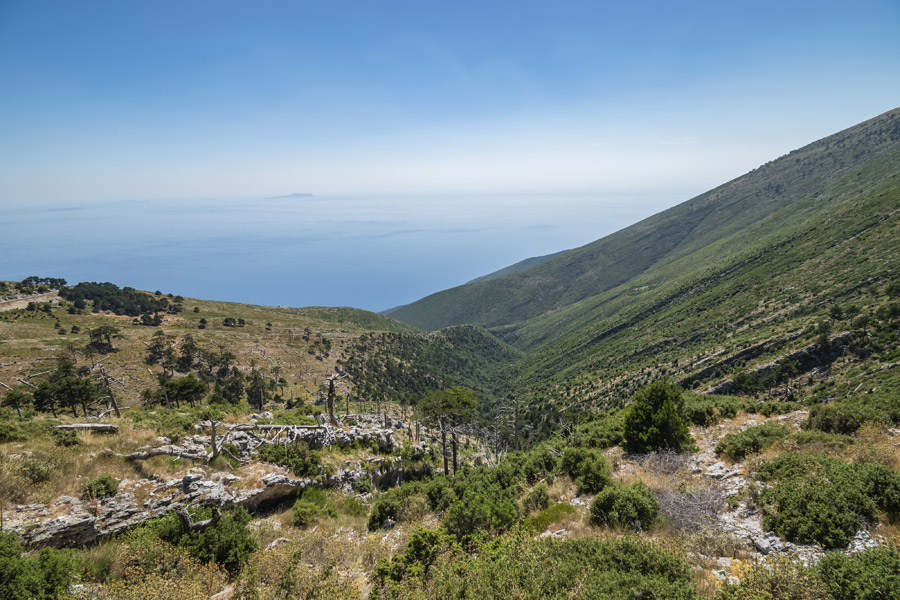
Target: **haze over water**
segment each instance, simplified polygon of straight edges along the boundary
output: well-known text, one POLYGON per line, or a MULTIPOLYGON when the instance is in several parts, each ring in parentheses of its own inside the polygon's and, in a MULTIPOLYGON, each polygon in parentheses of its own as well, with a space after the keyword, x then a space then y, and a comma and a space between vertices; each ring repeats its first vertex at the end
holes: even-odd
POLYGON ((118 285, 208 299, 283 306, 350 306, 380 311, 462 283, 524 259, 585 244, 636 221, 635 215, 647 216, 689 196, 604 194, 528 195, 482 195, 379 197, 345 196, 277 199, 127 202, 46 208, 0 208, 0 217, 5 225, 0 278, 19 279, 32 275, 63 277, 71 283, 82 281, 112 281, 118 285))

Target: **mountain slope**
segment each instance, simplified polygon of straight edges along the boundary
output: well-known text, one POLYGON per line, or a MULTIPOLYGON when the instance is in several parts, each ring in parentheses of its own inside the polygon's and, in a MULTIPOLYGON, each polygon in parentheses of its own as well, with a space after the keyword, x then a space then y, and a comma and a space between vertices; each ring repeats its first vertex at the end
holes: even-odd
MULTIPOLYGON (((747 250, 748 245, 760 245, 848 201, 844 195, 822 193, 833 183, 856 173, 866 173, 860 183, 872 188, 895 171, 900 145, 900 108, 806 146, 697 197, 597 241, 530 268, 508 275, 439 292, 386 313, 391 317, 430 330, 453 324, 472 323, 492 329, 510 342, 523 348, 549 341, 547 336, 521 335, 519 331, 527 321, 566 309, 642 276, 646 285, 657 285, 678 273, 697 272, 722 264, 747 250)), ((550 340, 559 336, 549 332, 550 340)))
POLYGON ((478 277, 466 283, 469 284, 483 282, 498 278, 506 275, 510 275, 538 265, 568 252, 569 250, 562 251, 543 256, 527 258, 519 262, 486 275, 478 277))

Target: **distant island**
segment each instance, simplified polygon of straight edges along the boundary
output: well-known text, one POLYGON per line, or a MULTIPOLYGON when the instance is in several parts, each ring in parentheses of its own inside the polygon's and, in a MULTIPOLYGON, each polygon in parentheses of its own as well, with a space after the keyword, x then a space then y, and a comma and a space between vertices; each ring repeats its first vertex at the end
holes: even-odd
POLYGON ((263 198, 267 200, 282 199, 286 199, 309 198, 314 198, 313 194, 309 193, 294 193, 287 195, 275 196, 263 198))

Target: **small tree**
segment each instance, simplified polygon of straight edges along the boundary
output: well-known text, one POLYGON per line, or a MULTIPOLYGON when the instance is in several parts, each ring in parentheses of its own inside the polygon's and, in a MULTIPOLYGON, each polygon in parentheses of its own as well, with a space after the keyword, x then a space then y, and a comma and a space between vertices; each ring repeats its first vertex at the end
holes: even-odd
MULTIPOLYGON (((460 386, 454 386, 445 390, 430 390, 418 404, 417 408, 421 417, 433 419, 437 421, 441 431, 444 474, 449 474, 447 455, 447 434, 448 430, 468 419, 477 405, 477 397, 473 390, 460 386)), ((453 435, 454 455, 454 473, 456 470, 456 432, 452 431, 453 435)))
POLYGON ((637 393, 625 416, 625 423, 623 448, 629 453, 644 453, 662 449, 670 449, 676 451, 693 449, 693 440, 683 417, 683 401, 681 388, 669 379, 663 378, 652 383, 637 393))

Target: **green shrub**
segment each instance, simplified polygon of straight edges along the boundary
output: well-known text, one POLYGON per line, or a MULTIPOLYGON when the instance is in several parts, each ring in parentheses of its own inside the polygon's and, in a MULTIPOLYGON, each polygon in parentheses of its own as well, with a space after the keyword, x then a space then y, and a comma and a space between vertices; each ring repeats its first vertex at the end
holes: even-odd
POLYGON ((116 496, 118 489, 118 481, 114 478, 107 474, 105 474, 84 484, 83 489, 83 496, 89 499, 93 499, 110 496, 116 496))
POLYGON ((354 482, 353 487, 354 491, 360 494, 366 494, 370 493, 374 490, 374 486, 371 479, 367 477, 363 477, 354 482))
POLYGON ((184 436, 194 432, 194 425, 196 421, 189 411, 178 411, 169 408, 157 407, 153 410, 143 409, 135 412, 132 416, 135 426, 151 428, 159 435, 169 438, 174 444, 184 436))
POLYGON ((717 456, 722 455, 736 461, 743 459, 746 455, 759 453, 763 449, 787 438, 790 434, 789 429, 783 425, 770 423, 766 423, 759 425, 753 426, 739 432, 728 434, 716 445, 715 452, 717 456))
POLYGON ((400 510, 401 501, 411 496, 422 492, 422 487, 420 483, 416 482, 410 482, 378 494, 369 516, 367 528, 372 531, 382 528, 384 524, 388 519, 398 522, 400 518, 399 510, 400 510))
POLYGON ((693 448, 693 442, 687 425, 682 415, 683 408, 682 389, 669 379, 660 379, 639 391, 635 396, 634 400, 626 412, 623 436, 623 448, 630 453, 645 453, 662 449, 669 449, 678 452, 693 448))
POLYGON ((373 575, 374 584, 382 589, 388 581, 400 582, 406 578, 425 579, 429 569, 448 546, 450 542, 445 532, 438 529, 429 529, 418 527, 414 531, 403 552, 393 557, 389 560, 385 558, 379 560, 373 575))
POLYGON ((625 420, 625 411, 619 411, 613 414, 595 417, 590 421, 579 426, 576 434, 575 443, 579 446, 592 448, 605 449, 622 443, 625 420))
POLYGON ((686 421, 696 425, 705 427, 715 423, 724 418, 733 418, 742 407, 742 399, 731 396, 700 394, 687 392, 683 395, 684 401, 682 415, 686 421))
POLYGON ((293 506, 292 509, 293 522, 296 527, 303 528, 310 524, 311 521, 320 514, 320 508, 313 503, 308 501, 298 499, 293 506))
POLYGON ((18 462, 17 468, 20 474, 32 483, 39 483, 48 480, 54 471, 59 467, 59 461, 56 459, 39 455, 34 455, 21 458, 18 462))
MULTIPOLYGON (((245 508, 239 506, 221 516, 217 523, 198 531, 186 532, 174 511, 145 523, 132 539, 139 542, 143 539, 150 544, 155 537, 170 544, 186 548, 193 557, 204 562, 215 562, 233 574, 237 572, 257 548, 257 544, 247 526, 251 517, 245 508)), ((204 508, 190 511, 195 521, 201 520, 211 517, 212 513, 211 509, 204 508)))
POLYGON ((638 598, 653 598, 670 600, 699 600, 692 587, 690 569, 681 557, 674 553, 630 537, 623 537, 612 540, 585 538, 564 540, 536 539, 528 532, 513 532, 481 548, 474 554, 447 552, 439 553, 428 570, 428 576, 416 581, 414 586, 393 585, 390 581, 380 589, 374 590, 373 597, 382 599, 419 598, 424 600, 452 598, 471 600, 487 600, 513 598, 532 600, 575 598, 606 600, 634 600, 638 598))
POLYGON ((301 440, 291 444, 265 444, 259 447, 259 458, 264 461, 279 465, 288 469, 295 475, 299 477, 313 477, 319 474, 319 453, 310 450, 307 443, 301 440))
POLYGON ((887 548, 881 547, 850 555, 835 552, 826 554, 818 566, 818 571, 828 591, 835 600, 900 600, 900 553, 893 547, 887 548))
POLYGON ((48 600, 64 597, 71 583, 75 565, 75 561, 70 551, 59 550, 52 548, 44 548, 34 555, 25 557, 16 534, 4 531, 0 533, 0 600, 19 600, 23 599, 48 600))
POLYGON ((79 446, 83 444, 75 431, 69 430, 54 429, 50 430, 56 446, 67 447, 79 446))
POLYGON ((602 490, 610 483, 612 470, 605 458, 599 450, 587 448, 567 448, 563 453, 560 463, 561 470, 572 478, 580 493, 594 494, 602 490))
POLYGON ((608 487, 599 493, 591 505, 590 510, 592 523, 596 525, 620 525, 646 529, 650 527, 658 514, 659 510, 659 504, 647 486, 641 482, 637 482, 630 486, 623 486, 615 485, 608 487))
POLYGON ((532 484, 552 474, 556 469, 560 459, 545 445, 540 445, 529 453, 523 465, 523 470, 526 480, 532 484))
POLYGON ((4 443, 17 441, 21 441, 25 438, 18 423, 8 420, 0 420, 0 443, 4 443))
POLYGON ((298 499, 295 503, 292 508, 293 521, 295 526, 303 528, 307 526, 311 521, 321 516, 325 516, 333 518, 337 516, 336 508, 334 504, 328 497, 327 493, 324 489, 316 487, 307 487, 303 491, 298 499))
POLYGON ((522 501, 523 512, 527 514, 546 509, 550 503, 550 499, 546 484, 540 483, 533 488, 525 497, 522 501))
POLYGON ((789 453, 761 464, 758 477, 774 484, 761 492, 759 500, 764 512, 764 524, 786 539, 802 543, 818 543, 830 548, 846 546, 859 527, 861 520, 873 521, 881 510, 894 519, 900 511, 900 475, 884 466, 876 463, 860 463, 851 465, 832 457, 799 453, 789 453))
POLYGON ((869 422, 892 426, 900 424, 900 396, 888 394, 857 395, 825 405, 814 405, 810 410, 810 415, 806 425, 809 429, 848 435, 852 435, 865 423, 869 422))
POLYGON ((500 533, 512 527, 518 519, 519 513, 516 503, 510 499, 505 499, 492 498, 472 489, 467 489, 461 498, 452 504, 447 511, 444 522, 447 530, 461 540, 469 542, 476 533, 487 532, 500 533))

